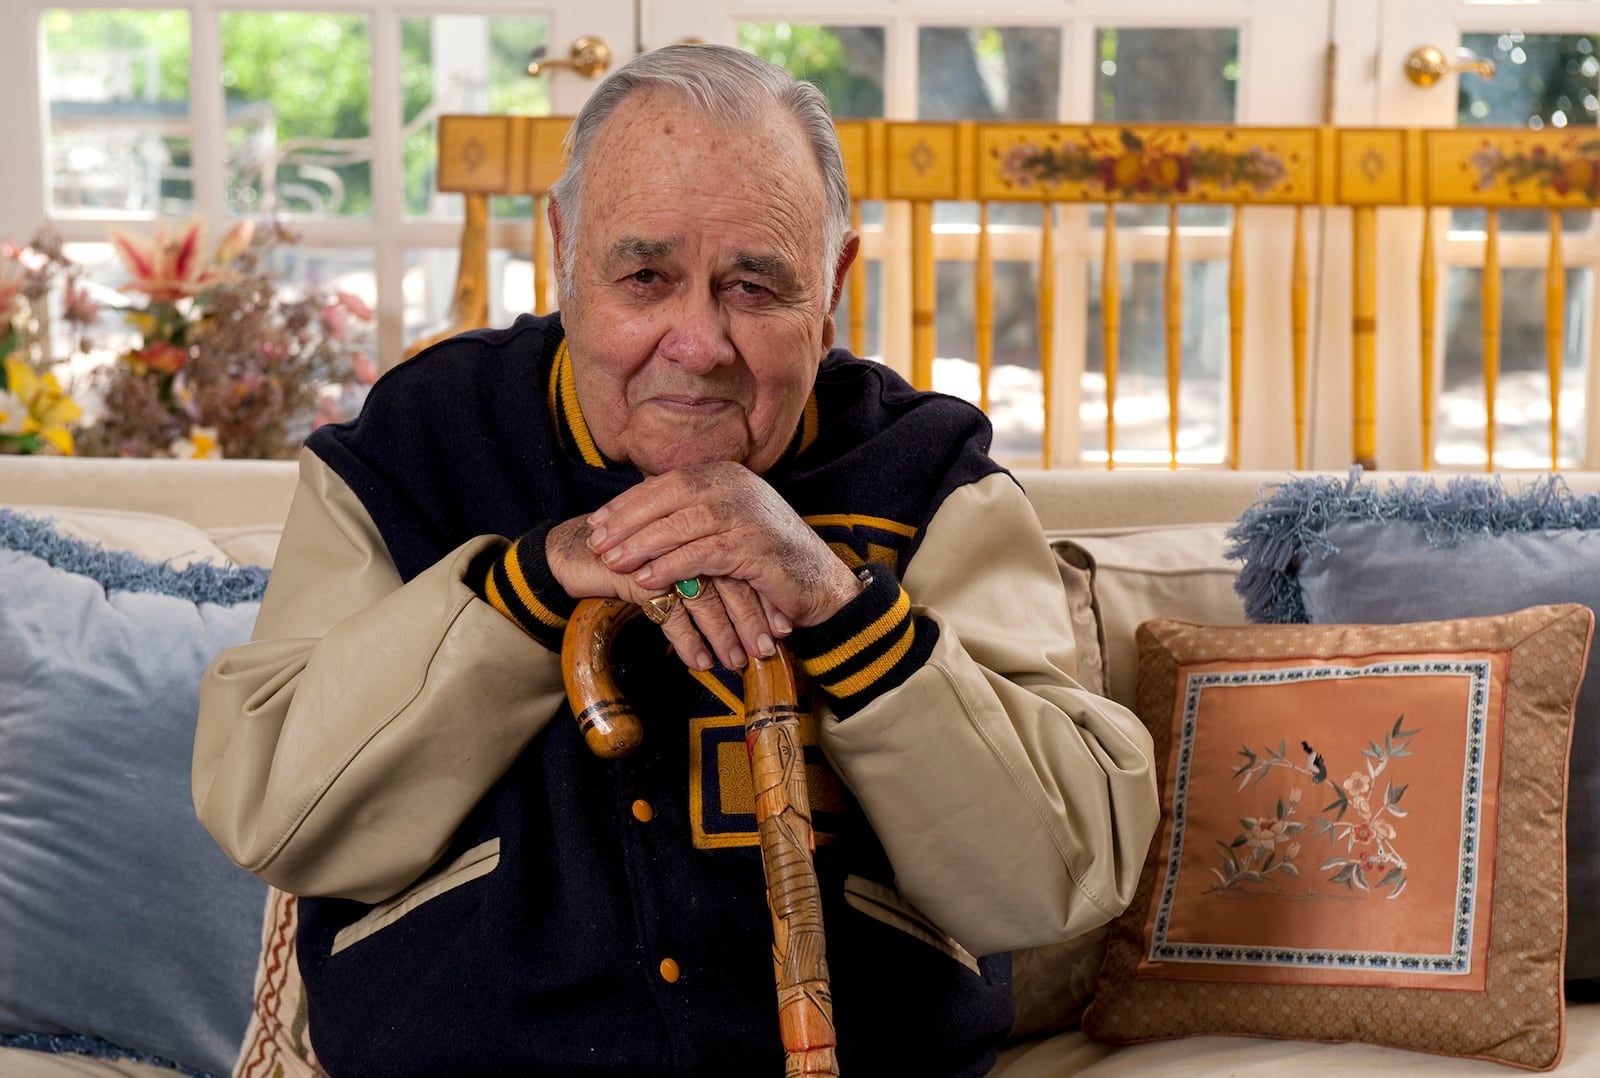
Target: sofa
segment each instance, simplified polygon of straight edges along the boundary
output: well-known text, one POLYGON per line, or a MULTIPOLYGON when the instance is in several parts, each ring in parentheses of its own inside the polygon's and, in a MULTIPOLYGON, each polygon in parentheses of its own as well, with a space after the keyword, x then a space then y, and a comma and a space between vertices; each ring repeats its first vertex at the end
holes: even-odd
MULTIPOLYGON (((188 811, 186 737, 192 732, 193 672, 209 650, 244 638, 295 486, 291 462, 179 462, 0 457, 0 780, 0 1076, 309 1074, 309 1053, 281 928, 285 900, 219 858, 188 811)), ((1126 984, 1109 974, 1144 923, 1128 916, 1087 939, 1016 954, 1017 1033, 993 1073, 1004 1077, 1233 1074, 1504 1074, 1503 1063, 1545 1070, 1559 1054, 1559 1073, 1600 1074, 1600 996, 1573 981, 1562 1009, 1558 958, 1563 875, 1547 841, 1538 874, 1512 873, 1508 852, 1494 896, 1493 945, 1518 958, 1478 960, 1487 977, 1456 995, 1499 1012, 1527 1006, 1541 1049, 1497 1061, 1455 1017, 1412 1005, 1406 989, 1315 983, 1169 982, 1162 1006, 1183 1011, 1170 1027, 1139 1025, 1147 1008, 1136 995, 1133 1021, 1095 1008, 1126 984), (1240 1022, 1216 1020, 1233 997, 1247 1013, 1240 1022), (1543 905, 1512 905, 1542 887, 1543 905), (1101 1039, 1090 1039, 1079 1020, 1101 1027, 1101 1039), (1501 937, 1521 924, 1528 937, 1501 937)), ((1254 630, 1235 586, 1241 565, 1227 554, 1243 514, 1286 475, 1206 471, 1018 472, 1055 546, 1077 638, 1080 681, 1145 713, 1173 687, 1151 655, 1254 630), (1194 637, 1180 622, 1219 627, 1194 637)), ((1563 804, 1546 779, 1536 790, 1507 789, 1504 805, 1547 826, 1563 804)), ((1273 770, 1336 779, 1307 744, 1305 758, 1268 753, 1244 773, 1248 780, 1273 770)), ((1568 607, 1541 606, 1539 616, 1581 663, 1589 640, 1568 607)), ((1401 768, 1412 731, 1398 720, 1368 757, 1401 768)), ((1577 692, 1571 661, 1540 674, 1558 703, 1577 692)), ((1600 491, 1600 474, 1569 477, 1574 494, 1600 491)), ((1561 715, 1553 716, 1544 748, 1565 748, 1561 715)), ((1537 692, 1502 672, 1508 697, 1537 692)), ((1519 757, 1507 756, 1508 782, 1521 782, 1519 757)), ((1392 873, 1366 890, 1397 890, 1392 873)), ((1241 840, 1230 864, 1258 845, 1241 840)), ((1521 735, 1506 726, 1507 753, 1521 735)), ((1279 804, 1277 826, 1294 811, 1279 804)))

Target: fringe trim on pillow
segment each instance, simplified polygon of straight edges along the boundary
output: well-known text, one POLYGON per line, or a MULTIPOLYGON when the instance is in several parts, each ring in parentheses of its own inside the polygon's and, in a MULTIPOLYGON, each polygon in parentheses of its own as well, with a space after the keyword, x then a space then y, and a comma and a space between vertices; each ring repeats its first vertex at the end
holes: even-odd
POLYGON ((34 517, 8 509, 0 509, 0 549, 9 549, 40 558, 53 567, 98 581, 107 592, 126 591, 162 594, 195 602, 230 606, 262 599, 269 571, 257 566, 223 567, 199 562, 177 570, 167 563, 150 561, 127 551, 108 551, 99 543, 91 543, 60 533, 50 519, 34 517))
POLYGON ((175 1072, 194 1078, 217 1078, 208 1072, 200 1071, 161 1057, 124 1049, 103 1039, 77 1034, 22 1033, 18 1034, 0 1034, 0 1046, 57 1054, 81 1055, 110 1060, 125 1060, 170 1068, 175 1072))
POLYGON ((1362 468, 1356 464, 1343 481, 1335 477, 1303 477, 1264 487, 1264 496, 1244 512, 1227 534, 1231 542, 1224 555, 1244 562, 1234 584, 1250 620, 1259 623, 1303 623, 1309 620, 1296 578, 1299 566, 1310 557, 1326 558, 1340 551, 1326 534, 1331 524, 1342 521, 1418 523, 1431 546, 1447 549, 1465 538, 1517 532, 1600 529, 1600 494, 1575 495, 1559 475, 1542 476, 1513 492, 1506 491, 1499 477, 1457 476, 1441 486, 1419 477, 1390 481, 1386 488, 1361 482, 1362 468))

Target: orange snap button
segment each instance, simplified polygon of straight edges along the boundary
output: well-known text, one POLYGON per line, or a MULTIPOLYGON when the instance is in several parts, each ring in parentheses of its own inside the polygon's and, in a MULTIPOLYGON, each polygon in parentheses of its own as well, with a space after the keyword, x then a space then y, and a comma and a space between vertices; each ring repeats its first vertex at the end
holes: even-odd
POLYGON ((677 962, 670 958, 664 958, 659 965, 660 976, 668 983, 674 983, 678 981, 680 976, 680 968, 677 962))
POLYGON ((639 822, 649 822, 653 817, 653 808, 648 801, 641 799, 634 801, 631 807, 633 814, 639 822))

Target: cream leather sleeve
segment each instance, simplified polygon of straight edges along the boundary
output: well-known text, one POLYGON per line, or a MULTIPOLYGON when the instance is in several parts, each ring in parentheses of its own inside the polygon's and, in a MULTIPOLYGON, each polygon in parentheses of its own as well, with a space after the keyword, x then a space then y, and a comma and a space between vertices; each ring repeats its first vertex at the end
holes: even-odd
POLYGON ((916 611, 935 619, 941 632, 929 661, 906 681, 846 720, 824 715, 821 740, 835 767, 859 800, 894 864, 901 893, 970 951, 979 955, 1068 939, 1113 918, 1131 901, 1159 815, 1151 738, 1139 720, 1123 706, 1076 686, 1070 623, 1053 557, 1031 505, 1009 476, 998 474, 952 493, 936 515, 901 581, 916 611))
POLYGON ((558 708, 564 694, 558 658, 477 597, 463 579, 474 556, 504 539, 487 535, 468 542, 404 585, 371 520, 353 493, 314 454, 302 453, 300 478, 252 641, 220 653, 202 678, 191 790, 200 820, 239 865, 287 892, 380 901, 401 890, 436 861, 459 824, 558 708))

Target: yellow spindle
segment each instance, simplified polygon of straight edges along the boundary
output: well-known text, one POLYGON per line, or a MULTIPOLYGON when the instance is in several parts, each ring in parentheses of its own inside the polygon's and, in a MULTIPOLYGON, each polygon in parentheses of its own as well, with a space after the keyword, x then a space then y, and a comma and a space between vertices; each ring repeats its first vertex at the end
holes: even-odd
POLYGON ((1361 205, 1353 210, 1353 236, 1352 395, 1352 448, 1354 461, 1369 469, 1376 469, 1376 331, 1375 208, 1361 205))
POLYGON ((1042 467, 1050 468, 1052 461, 1053 406, 1054 390, 1054 313, 1056 297, 1053 226, 1054 222, 1054 204, 1045 201, 1042 208, 1039 266, 1038 308, 1039 343, 1043 402, 1042 467))
POLYGON ((913 329, 912 381, 916 388, 926 390, 933 386, 933 363, 936 345, 935 336, 935 260, 933 244, 933 204, 928 201, 916 201, 912 203, 913 329))
POLYGON ((989 390, 993 359, 994 307, 993 266, 989 227, 989 211, 987 203, 979 203, 979 225, 975 291, 976 354, 979 371, 980 408, 987 414, 990 404, 989 390))
MULTIPOLYGON (((848 277, 849 301, 849 328, 850 350, 857 356, 866 356, 868 260, 863 250, 858 255, 848 277)), ((859 236, 864 235, 861 210, 859 201, 853 201, 851 209, 851 228, 859 236)))
POLYGON ((546 201, 535 196, 534 210, 535 224, 532 255, 533 267, 534 314, 543 315, 549 312, 549 290, 550 276, 549 261, 552 242, 547 215, 541 208, 546 201))
POLYGON ((1240 444, 1242 409, 1244 306, 1244 257, 1241 222, 1243 205, 1235 207, 1231 241, 1228 292, 1230 346, 1230 427, 1229 450, 1231 465, 1234 469, 1240 469, 1240 444))
POLYGON ((1501 272, 1498 237, 1498 211, 1489 207, 1487 213, 1484 267, 1482 271, 1482 341, 1486 426, 1486 471, 1494 471, 1496 419, 1496 401, 1500 362, 1501 312, 1501 272))
POLYGON ((1564 348, 1565 272, 1561 243, 1562 224, 1560 211, 1551 210, 1549 214, 1550 245, 1546 274, 1546 305, 1545 338, 1549 379, 1551 471, 1559 471, 1560 398, 1564 348))
POLYGON ((1101 316, 1103 335, 1103 362, 1106 416, 1105 435, 1108 469, 1115 468, 1115 408, 1120 346, 1120 267, 1117 252, 1115 203, 1107 202, 1105 209, 1102 263, 1101 316))
POLYGON ((1419 290, 1422 466, 1423 470, 1431 470, 1435 405, 1435 362, 1437 291, 1437 263, 1431 210, 1424 207, 1419 290))
POLYGON ((1309 290, 1304 228, 1304 208, 1296 206, 1291 273, 1291 341, 1293 372, 1293 399, 1295 464, 1297 469, 1304 469, 1306 455, 1308 356, 1308 302, 1309 290))
POLYGON ((1169 205, 1169 230, 1165 276, 1166 367, 1169 410, 1169 468, 1178 468, 1179 412, 1179 396, 1181 381, 1182 343, 1182 271, 1177 202, 1169 205))

